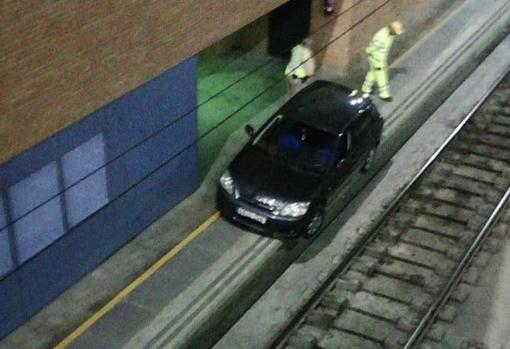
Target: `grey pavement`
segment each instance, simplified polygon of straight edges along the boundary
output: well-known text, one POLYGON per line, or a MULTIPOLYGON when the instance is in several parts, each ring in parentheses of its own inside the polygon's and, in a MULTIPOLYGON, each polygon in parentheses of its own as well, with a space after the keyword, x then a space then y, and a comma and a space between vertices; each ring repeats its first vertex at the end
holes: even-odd
MULTIPOLYGON (((309 242, 300 240, 286 241, 274 240, 239 229, 219 219, 182 252, 164 266, 72 344, 73 348, 209 347, 241 315, 304 249, 309 242), (219 328, 219 333, 208 332, 219 328)), ((395 68, 405 67, 404 73, 392 77, 395 92, 395 102, 382 105, 377 101, 384 117, 388 122, 378 159, 378 167, 383 166, 405 141, 443 101, 442 96, 452 91, 502 35, 503 29, 509 23, 508 2, 501 0, 480 1, 468 0, 453 15, 457 14, 456 25, 447 22, 427 36, 412 50, 396 63, 395 68), (475 36, 472 31, 478 31, 486 26, 486 30, 475 36), (464 27, 468 21, 473 27, 464 27)), ((146 269, 152 262, 177 243, 190 231, 214 211, 214 190, 218 179, 227 164, 247 139, 240 129, 233 133, 199 190, 89 275, 0 343, 1 348, 39 348, 51 346, 94 312, 135 277, 137 272, 146 269)), ((326 253, 326 259, 316 263, 319 267, 326 263, 336 263, 360 235, 364 228, 345 224, 346 218, 361 211, 359 202, 349 209, 326 231, 317 239, 317 243, 292 268, 304 266, 306 260, 314 261, 316 256, 326 253), (349 227, 351 233, 346 235, 338 228, 342 223, 349 227)), ((410 173, 401 170, 391 173, 392 186, 384 188, 388 195, 371 210, 363 207, 363 220, 370 222, 376 219, 381 209, 410 177, 411 170, 423 162, 421 149, 408 156, 410 173)), ((318 267, 314 273, 301 280, 301 296, 312 292, 309 276, 316 283, 328 276, 327 270, 318 267)), ((257 127, 284 102, 279 99, 249 121, 257 127)), ((285 312, 283 307, 264 317, 266 323, 278 321, 285 312)), ((373 172, 360 178, 353 192, 364 186, 378 168, 374 168, 373 172)), ((293 285, 279 289, 284 296, 296 293, 298 289, 293 285)), ((384 180, 390 171, 386 167, 373 183, 384 180)), ((222 343, 224 348, 242 348, 237 344, 231 346, 222 343)), ((332 78, 324 70, 318 76, 332 78)), ((380 187, 368 184, 367 191, 380 187)))

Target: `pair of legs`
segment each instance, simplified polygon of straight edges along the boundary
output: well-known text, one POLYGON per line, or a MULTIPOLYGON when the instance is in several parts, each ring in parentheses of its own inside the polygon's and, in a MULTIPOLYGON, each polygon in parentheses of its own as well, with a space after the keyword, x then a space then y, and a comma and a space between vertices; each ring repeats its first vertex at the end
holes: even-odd
POLYGON ((389 85, 389 78, 388 69, 387 65, 379 66, 374 64, 369 57, 369 65, 370 67, 362 87, 362 93, 371 93, 374 85, 377 85, 379 92, 379 97, 384 100, 387 100, 391 98, 391 95, 389 85))
POLYGON ((308 77, 300 78, 296 76, 298 75, 292 74, 291 75, 287 77, 288 87, 287 91, 289 99, 291 97, 298 92, 303 88, 308 79, 308 77))

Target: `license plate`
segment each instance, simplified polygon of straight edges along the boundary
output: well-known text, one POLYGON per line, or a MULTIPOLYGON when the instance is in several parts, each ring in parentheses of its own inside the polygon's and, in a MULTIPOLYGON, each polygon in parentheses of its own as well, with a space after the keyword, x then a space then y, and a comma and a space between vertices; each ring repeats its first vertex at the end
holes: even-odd
POLYGON ((237 211, 238 214, 245 217, 249 218, 262 224, 265 224, 267 220, 267 218, 256 213, 250 211, 243 208, 238 208, 237 211))

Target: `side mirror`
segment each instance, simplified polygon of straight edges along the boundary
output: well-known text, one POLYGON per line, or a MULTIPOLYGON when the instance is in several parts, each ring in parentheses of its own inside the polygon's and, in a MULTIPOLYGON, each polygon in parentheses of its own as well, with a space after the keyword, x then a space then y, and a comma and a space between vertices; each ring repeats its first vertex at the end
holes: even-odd
POLYGON ((246 125, 244 129, 245 129, 246 134, 251 138, 253 137, 255 132, 253 127, 252 126, 248 124, 249 125, 246 125))

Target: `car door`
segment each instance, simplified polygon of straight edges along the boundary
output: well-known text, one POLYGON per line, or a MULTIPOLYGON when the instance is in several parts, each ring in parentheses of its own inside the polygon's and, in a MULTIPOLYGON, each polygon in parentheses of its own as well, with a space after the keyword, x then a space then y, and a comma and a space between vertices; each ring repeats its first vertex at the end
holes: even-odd
POLYGON ((337 203, 340 193, 345 190, 343 189, 349 186, 352 179, 352 168, 355 164, 355 154, 352 150, 352 135, 350 132, 346 132, 340 136, 339 145, 335 157, 335 162, 330 172, 328 182, 329 182, 327 206, 332 206, 336 201, 337 203))
POLYGON ((346 147, 346 151, 344 156, 338 160, 334 173, 336 182, 331 191, 330 197, 328 201, 328 206, 332 206, 339 210, 350 198, 354 188, 353 183, 356 179, 368 153, 371 147, 374 144, 373 137, 374 126, 371 114, 367 108, 353 120, 347 128, 347 131, 341 136, 345 137, 346 147))
POLYGON ((381 138, 384 121, 384 120, 376 109, 375 106, 372 105, 368 111, 370 113, 371 119, 371 127, 372 137, 376 145, 378 145, 380 141, 381 138))
POLYGON ((375 125, 371 116, 371 112, 368 108, 358 115, 355 120, 352 121, 350 125, 349 130, 352 134, 353 142, 352 149, 353 147, 353 157, 355 158, 356 166, 363 162, 374 142, 373 134, 375 125))

